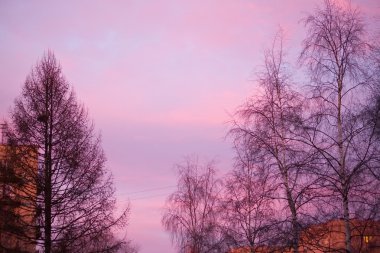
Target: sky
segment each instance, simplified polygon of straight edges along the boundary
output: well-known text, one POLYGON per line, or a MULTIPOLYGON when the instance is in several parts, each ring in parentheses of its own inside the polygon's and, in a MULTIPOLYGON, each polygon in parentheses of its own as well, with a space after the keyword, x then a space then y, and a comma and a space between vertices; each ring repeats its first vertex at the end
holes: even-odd
MULTIPOLYGON (((175 165, 184 160, 186 156, 197 156, 202 160, 215 160, 221 175, 232 168, 234 154, 231 142, 226 136, 232 114, 255 90, 255 74, 262 68, 263 52, 270 45, 280 26, 285 32, 285 48, 291 63, 295 63, 305 31, 300 20, 323 2, 318 0, 266 0, 186 0, 63 1, 34 1, 0 0, 0 120, 7 119, 15 98, 19 96, 26 77, 34 66, 48 50, 52 50, 60 63, 65 77, 74 89, 80 102, 88 109, 90 117, 102 138, 102 142, 107 158, 107 167, 113 174, 119 208, 130 202, 131 208, 127 236, 140 247, 140 253, 164 252, 175 253, 168 234, 162 228, 161 219, 166 198, 175 190, 176 180, 175 165)), ((376 0, 352 0, 352 5, 360 7, 370 25, 380 13, 380 3, 376 0)))

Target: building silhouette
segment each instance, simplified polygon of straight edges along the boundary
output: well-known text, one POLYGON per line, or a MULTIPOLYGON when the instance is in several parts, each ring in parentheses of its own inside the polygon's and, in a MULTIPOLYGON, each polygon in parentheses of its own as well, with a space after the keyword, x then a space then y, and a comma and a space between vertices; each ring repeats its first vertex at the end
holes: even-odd
MULTIPOLYGON (((303 253, 346 253, 345 246, 345 232, 344 221, 340 219, 336 219, 324 223, 312 225, 302 231, 300 239, 298 252, 303 253)), ((363 220, 353 219, 350 220, 352 252, 357 253, 380 253, 380 221, 370 220, 363 220)), ((248 247, 239 247, 228 252, 231 253, 248 253, 252 252, 259 253, 290 253, 294 252, 291 247, 273 247, 270 245, 260 245, 252 249, 248 247)))
POLYGON ((4 131, 3 125, 0 130, 0 209, 0 253, 8 252, 29 253, 36 252, 36 238, 37 232, 35 224, 36 220, 36 204, 37 192, 35 176, 37 173, 38 162, 37 157, 37 150, 33 147, 8 145, 4 131))

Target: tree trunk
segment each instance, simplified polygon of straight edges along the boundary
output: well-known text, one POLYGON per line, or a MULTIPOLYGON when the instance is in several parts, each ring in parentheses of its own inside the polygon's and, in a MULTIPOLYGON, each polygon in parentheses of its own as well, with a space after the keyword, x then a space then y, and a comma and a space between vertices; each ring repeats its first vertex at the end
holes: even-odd
POLYGON ((345 196, 343 200, 343 204, 344 214, 343 219, 344 217, 345 235, 345 239, 346 251, 347 253, 351 253, 352 252, 351 243, 351 231, 350 224, 348 200, 347 196, 345 196))
POLYGON ((338 105, 337 107, 338 111, 337 115, 338 141, 339 163, 340 169, 340 176, 342 184, 343 196, 342 195, 343 216, 345 228, 345 242, 346 252, 349 253, 351 252, 351 233, 350 224, 349 209, 349 205, 347 185, 347 178, 346 173, 345 162, 343 142, 343 129, 342 124, 343 126, 342 117, 342 99, 343 81, 343 77, 337 80, 338 86, 338 105))
POLYGON ((52 83, 45 82, 45 90, 46 88, 45 96, 46 100, 45 101, 45 132, 44 136, 45 140, 45 157, 44 186, 44 199, 45 211, 44 232, 45 238, 44 243, 45 253, 50 253, 52 248, 51 241, 51 230, 52 226, 51 221, 51 216, 52 212, 51 207, 52 194, 51 175, 51 166, 52 164, 51 159, 52 137, 52 115, 49 115, 49 110, 51 112, 51 105, 52 93, 51 95, 52 89, 52 83))

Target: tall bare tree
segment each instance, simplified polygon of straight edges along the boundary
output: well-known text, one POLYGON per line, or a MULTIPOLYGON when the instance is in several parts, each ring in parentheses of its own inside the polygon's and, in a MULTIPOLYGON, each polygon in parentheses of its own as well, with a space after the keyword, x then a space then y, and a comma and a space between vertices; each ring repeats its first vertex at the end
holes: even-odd
POLYGON ((340 211, 339 217, 344 219, 345 229, 345 248, 346 252, 352 252, 350 219, 354 218, 355 210, 360 208, 369 209, 368 205, 374 198, 378 198, 379 194, 375 189, 377 182, 370 174, 368 169, 375 165, 378 154, 378 139, 375 135, 375 121, 363 113, 368 97, 367 89, 373 76, 372 67, 368 64, 371 50, 362 17, 357 9, 353 9, 350 3, 325 0, 323 7, 318 9, 304 19, 307 30, 307 34, 303 44, 303 49, 300 59, 302 63, 307 66, 311 79, 310 89, 312 94, 311 102, 313 110, 309 119, 306 124, 308 131, 306 141, 319 155, 321 167, 314 172, 325 181, 323 181, 324 192, 336 201, 328 201, 324 203, 340 203, 335 209, 340 211))
MULTIPOLYGON (((124 209, 119 217, 114 217, 115 201, 111 175, 105 167, 106 158, 101 147, 100 138, 94 134, 93 125, 89 122, 86 110, 78 102, 72 89, 63 76, 60 66, 52 52, 48 52, 34 68, 26 80, 21 96, 15 101, 15 105, 11 115, 11 123, 8 127, 9 143, 14 151, 13 156, 16 160, 16 167, 23 172, 23 176, 35 187, 30 190, 23 188, 19 189, 21 199, 33 199, 33 205, 25 206, 26 213, 34 213, 36 217, 35 223, 27 224, 35 229, 37 235, 30 239, 47 253, 54 252, 77 252, 83 250, 83 241, 87 244, 95 243, 103 235, 110 233, 118 226, 122 227, 125 225, 129 209, 124 209), (29 151, 19 147, 33 147, 37 154, 29 151), (30 164, 34 160, 38 164, 30 164)), ((110 245, 104 245, 92 251, 111 252, 116 251, 115 245, 121 242, 115 241, 110 245)))
POLYGON ((258 92, 245 104, 238 111, 234 125, 230 132, 233 136, 235 143, 245 143, 244 147, 249 149, 257 156, 257 160, 265 164, 270 175, 271 184, 277 186, 277 197, 284 209, 286 215, 283 219, 283 226, 289 228, 285 237, 289 239, 288 243, 293 248, 294 252, 298 252, 301 227, 301 210, 309 201, 308 195, 309 187, 312 183, 306 172, 306 168, 313 156, 307 150, 301 142, 296 141, 302 117, 302 100, 300 95, 291 88, 291 80, 284 57, 282 32, 280 31, 275 38, 272 48, 265 50, 264 69, 258 76, 258 92))
POLYGON ((187 159, 184 163, 177 166, 179 175, 176 191, 170 195, 166 203, 166 208, 162 220, 163 225, 168 232, 170 232, 173 240, 177 245, 179 252, 203 253, 210 252, 221 252, 220 243, 220 235, 217 220, 218 216, 217 207, 218 196, 220 191, 220 184, 215 177, 215 171, 213 162, 202 165, 195 159, 187 159))
MULTIPOLYGON (((366 110, 368 114, 366 116, 372 119, 375 126, 375 135, 380 137, 380 43, 378 39, 377 42, 372 44, 372 59, 371 64, 374 74, 371 80, 373 83, 373 87, 372 98, 370 99, 366 110)), ((380 180, 380 163, 378 163, 378 166, 372 166, 368 168, 376 179, 380 180)))

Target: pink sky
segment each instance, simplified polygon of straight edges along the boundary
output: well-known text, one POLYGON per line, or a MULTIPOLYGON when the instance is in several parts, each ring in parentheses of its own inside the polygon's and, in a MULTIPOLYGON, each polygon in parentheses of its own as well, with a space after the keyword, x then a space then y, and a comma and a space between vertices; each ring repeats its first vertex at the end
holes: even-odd
MULTIPOLYGON (((104 148, 108 158, 108 166, 114 175, 120 206, 130 200, 132 208, 128 230, 129 237, 140 246, 140 253, 162 252, 171 253, 175 251, 171 244, 169 235, 163 231, 160 221, 165 198, 175 189, 176 179, 173 165, 181 161, 185 155, 197 154, 203 159, 215 159, 222 173, 230 169, 233 153, 229 141, 224 139, 228 127, 229 115, 254 89, 253 74, 264 58, 262 52, 269 44, 280 24, 287 33, 287 46, 290 57, 297 55, 304 30, 299 21, 305 13, 313 11, 318 0, 295 0, 291 1, 271 0, 229 0, 147 1, 143 0, 127 1, 21 1, 1 0, 0 8, 0 118, 6 118, 15 97, 19 95, 24 81, 33 66, 48 49, 52 50, 61 63, 64 74, 76 91, 78 97, 88 109, 97 129, 102 135, 104 148), (144 190, 163 187, 167 188, 150 191, 144 190)), ((370 21, 379 12, 380 3, 376 0, 352 0, 352 4, 361 6, 370 21)))

